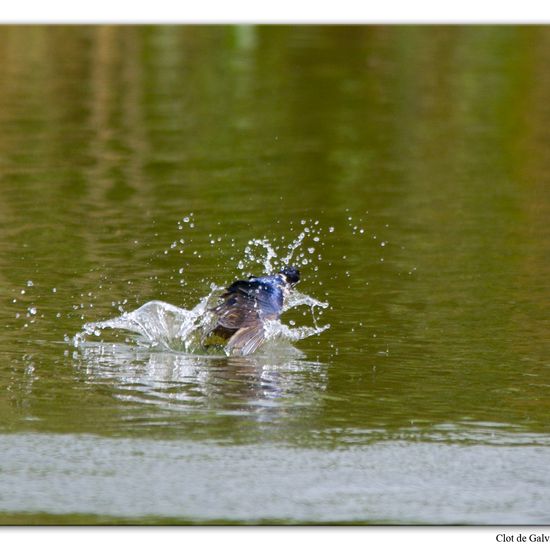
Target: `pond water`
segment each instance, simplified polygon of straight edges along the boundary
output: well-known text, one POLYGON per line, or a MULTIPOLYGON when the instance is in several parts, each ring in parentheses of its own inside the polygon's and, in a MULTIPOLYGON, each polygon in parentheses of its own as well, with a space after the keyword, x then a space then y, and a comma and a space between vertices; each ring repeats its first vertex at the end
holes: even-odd
POLYGON ((550 286, 550 106, 550 29, 543 27, 225 26, 61 27, 1 27, 0 32, 0 324, 0 523, 246 523, 523 524, 550 523, 550 286), (112 319, 156 300, 189 311, 216 289, 283 263, 289 254, 303 273, 294 304, 281 318, 288 338, 273 338, 253 356, 236 357, 151 343, 119 329, 84 335, 84 325, 112 319))

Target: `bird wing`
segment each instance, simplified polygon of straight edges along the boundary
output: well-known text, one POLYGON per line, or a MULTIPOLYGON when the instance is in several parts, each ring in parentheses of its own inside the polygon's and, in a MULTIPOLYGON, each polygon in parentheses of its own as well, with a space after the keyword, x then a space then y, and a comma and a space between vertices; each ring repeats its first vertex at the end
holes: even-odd
POLYGON ((218 317, 218 324, 230 329, 239 329, 248 326, 254 325, 265 318, 276 318, 278 314, 277 302, 274 303, 267 286, 260 281, 254 279, 247 281, 237 281, 230 286, 222 296, 223 302, 212 310, 218 317))
POLYGON ((263 323, 260 320, 258 323, 237 330, 229 340, 226 346, 226 350, 232 355, 236 355, 245 356, 255 352, 260 345, 264 342, 265 336, 263 323))

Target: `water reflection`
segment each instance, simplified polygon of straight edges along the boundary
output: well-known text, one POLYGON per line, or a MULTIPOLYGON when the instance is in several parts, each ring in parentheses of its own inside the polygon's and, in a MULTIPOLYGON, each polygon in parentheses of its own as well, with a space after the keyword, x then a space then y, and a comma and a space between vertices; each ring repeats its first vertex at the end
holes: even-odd
MULTIPOLYGON (((105 344, 83 343, 72 356, 78 370, 86 375, 89 385, 107 384, 115 398, 125 403, 132 403, 147 407, 147 415, 153 415, 155 422, 161 422, 168 428, 173 422, 180 425, 203 418, 215 423, 215 418, 239 417, 256 422, 291 424, 317 414, 327 385, 327 365, 304 359, 299 351, 291 346, 279 343, 252 357, 231 357, 196 355, 140 349, 123 344, 105 344)), ((150 423, 146 416, 143 421, 150 423)))

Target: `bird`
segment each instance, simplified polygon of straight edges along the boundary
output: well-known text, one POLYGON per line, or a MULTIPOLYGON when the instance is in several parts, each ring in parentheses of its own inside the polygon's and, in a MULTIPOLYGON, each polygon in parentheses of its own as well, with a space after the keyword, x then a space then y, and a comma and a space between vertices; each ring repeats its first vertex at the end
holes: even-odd
POLYGON ((282 312, 285 300, 300 279, 300 272, 295 266, 286 266, 277 273, 272 275, 265 275, 258 277, 252 276, 245 280, 237 280, 230 285, 221 296, 222 302, 210 310, 215 318, 215 327, 209 332, 208 336, 216 336, 227 342, 224 348, 228 354, 245 356, 254 352, 265 340, 265 334, 264 325, 266 321, 278 320, 282 312))

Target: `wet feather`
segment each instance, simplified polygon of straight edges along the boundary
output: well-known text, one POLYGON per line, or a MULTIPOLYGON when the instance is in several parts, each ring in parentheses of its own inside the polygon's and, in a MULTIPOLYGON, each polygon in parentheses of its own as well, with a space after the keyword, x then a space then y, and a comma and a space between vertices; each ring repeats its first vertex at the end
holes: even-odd
POLYGON ((227 341, 226 350, 232 355, 248 355, 254 352, 265 340, 264 322, 268 320, 278 320, 282 311, 285 297, 299 280, 299 272, 294 268, 286 268, 277 274, 259 277, 252 277, 248 280, 238 280, 228 287, 225 293, 221 296, 222 302, 211 310, 216 316, 216 325, 210 333, 227 341))

